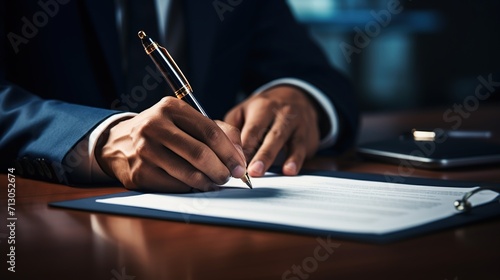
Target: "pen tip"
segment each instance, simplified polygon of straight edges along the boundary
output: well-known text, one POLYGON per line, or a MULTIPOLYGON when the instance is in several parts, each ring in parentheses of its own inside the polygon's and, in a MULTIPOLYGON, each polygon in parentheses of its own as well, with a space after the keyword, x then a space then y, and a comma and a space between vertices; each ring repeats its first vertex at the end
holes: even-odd
POLYGON ((146 33, 142 30, 141 29, 138 33, 138 37, 141 39, 145 38, 147 36, 146 33))
POLYGON ((253 189, 248 173, 244 173, 246 174, 242 177, 242 179, 245 183, 250 189, 253 189))

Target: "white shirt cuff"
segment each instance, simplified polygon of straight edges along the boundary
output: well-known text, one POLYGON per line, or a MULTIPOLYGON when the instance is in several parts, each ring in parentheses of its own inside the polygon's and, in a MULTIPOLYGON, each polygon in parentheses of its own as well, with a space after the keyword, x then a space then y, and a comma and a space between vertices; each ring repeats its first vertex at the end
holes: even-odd
POLYGON ((281 78, 272 81, 263 85, 256 90, 255 90, 253 94, 258 94, 272 87, 283 84, 296 86, 302 89, 311 95, 322 107, 326 113, 330 121, 330 128, 328 132, 322 140, 321 138, 319 149, 330 147, 337 141, 338 136, 339 132, 338 117, 336 110, 334 106, 330 101, 323 93, 323 92, 313 85, 309 83, 299 79, 293 78, 281 78))

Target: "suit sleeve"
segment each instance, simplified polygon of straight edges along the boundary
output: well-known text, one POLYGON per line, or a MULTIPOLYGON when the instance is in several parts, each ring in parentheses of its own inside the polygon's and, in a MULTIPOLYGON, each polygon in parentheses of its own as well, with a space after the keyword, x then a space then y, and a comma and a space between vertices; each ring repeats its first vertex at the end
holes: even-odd
MULTIPOLYGON (((0 150, 2 158, 0 162, 0 172, 6 172, 6 168, 16 168, 16 173, 29 178, 44 180, 73 185, 77 183, 87 184, 86 178, 76 178, 82 159, 80 155, 83 151, 77 144, 87 136, 89 132, 103 120, 118 112, 113 111, 77 105, 54 100, 45 100, 36 95, 9 81, 7 77, 10 69, 6 69, 7 48, 11 47, 7 38, 5 22, 6 17, 5 1, 0 1, 0 150)), ((31 67, 28 65, 19 65, 15 67, 31 67)))
POLYGON ((76 105, 54 100, 44 100, 14 85, 0 81, 0 129, 1 133, 0 142, 0 149, 3 157, 1 164, 3 169, 15 167, 18 174, 31 178, 46 180, 72 185, 90 183, 86 178, 78 178, 78 170, 84 159, 85 150, 77 145, 91 130, 103 120, 116 112, 108 110, 76 105))
MULTIPOLYGON (((274 80, 291 77, 305 81, 313 85, 326 95, 336 109, 339 119, 339 136, 334 146, 329 151, 335 153, 340 153, 350 147, 354 142, 358 126, 358 111, 353 89, 348 80, 338 72, 332 68, 323 52, 313 41, 306 30, 296 22, 284 0, 261 1, 258 18, 255 19, 254 37, 250 55, 247 60, 248 64, 245 74, 245 91, 250 92, 262 85, 274 80)), ((322 111, 321 106, 317 106, 320 117, 320 126, 323 136, 330 125, 327 115, 322 111)))

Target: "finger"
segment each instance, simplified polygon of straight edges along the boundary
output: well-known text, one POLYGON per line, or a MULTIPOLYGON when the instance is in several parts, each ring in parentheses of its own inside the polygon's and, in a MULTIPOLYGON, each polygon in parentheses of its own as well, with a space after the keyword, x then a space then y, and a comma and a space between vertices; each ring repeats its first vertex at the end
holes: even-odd
POLYGON ((207 175, 219 184, 223 181, 224 174, 228 175, 227 171, 234 177, 241 178, 245 173, 245 163, 232 143, 219 126, 213 121, 197 112, 187 104, 177 105, 179 104, 166 104, 165 114, 171 116, 174 123, 181 130, 171 131, 164 131, 167 137, 171 137, 171 141, 179 141, 181 148, 177 144, 175 152, 180 155, 201 170, 207 170, 211 171, 207 175), (200 142, 198 144, 192 141, 183 142, 190 137, 186 137, 186 133, 200 142), (225 166, 225 170, 221 168, 220 161, 225 166), (218 157, 214 158, 213 152, 218 157))
POLYGON ((307 150, 306 137, 298 133, 294 133, 291 138, 288 145, 288 149, 289 153, 283 165, 282 170, 283 174, 289 176, 293 176, 297 175, 301 168, 307 156, 307 150))
POLYGON ((248 112, 246 115, 245 122, 241 131, 241 135, 244 153, 246 158, 249 159, 253 158, 253 157, 260 146, 267 132, 274 122, 275 114, 275 110, 267 100, 255 100, 248 108, 248 112))
POLYGON ((312 157, 316 152, 319 146, 320 138, 319 131, 312 126, 302 125, 299 124, 293 134, 289 141, 287 146, 289 150, 288 156, 282 168, 283 174, 291 176, 297 175, 300 171, 306 159, 312 157))
MULTIPOLYGON (((117 177, 127 189, 144 191, 167 192, 186 192, 191 189, 189 186, 177 180, 160 168, 158 166, 155 162, 155 158, 150 155, 154 153, 164 158, 165 154, 160 151, 149 152, 150 149, 139 148, 133 152, 135 152, 135 154, 113 162, 113 168, 117 177)), ((148 145, 145 144, 140 147, 145 147, 148 145)))
POLYGON ((196 187, 196 182, 202 182, 200 175, 194 171, 197 170, 206 175, 214 183, 221 185, 227 182, 231 174, 225 165, 210 147, 194 138, 178 128, 172 127, 171 128, 161 131, 158 138, 163 145, 168 154, 163 157, 169 161, 165 166, 157 155, 155 163, 159 164, 165 170, 180 180, 189 180, 194 181, 188 185, 196 187), (177 160, 181 158, 185 161, 177 160), (189 176, 195 176, 193 178, 189 176))
POLYGON ((130 161, 130 165, 129 169, 119 169, 120 176, 125 180, 121 180, 127 188, 137 188, 143 190, 150 190, 162 192, 184 192, 189 191, 191 187, 206 191, 213 183, 205 174, 198 170, 183 159, 157 142, 150 141, 143 139, 136 147, 134 160, 130 161))
MULTIPOLYGON (((148 160, 160 166, 165 159, 170 164, 170 159, 165 154, 167 150, 173 152, 190 163, 191 169, 196 168, 208 176, 210 180, 218 184, 224 184, 229 178, 230 174, 226 166, 221 162, 216 154, 206 145, 193 137, 184 131, 184 127, 191 128, 187 123, 182 127, 175 125, 176 120, 190 117, 194 119, 189 122, 194 123, 206 122, 210 125, 215 126, 213 122, 195 110, 185 102, 172 98, 165 98, 156 105, 157 110, 152 110, 153 117, 147 118, 138 124, 135 133, 142 136, 135 138, 137 142, 144 142, 142 143, 133 143, 140 154, 144 154, 148 160)), ((176 166, 167 166, 163 169, 168 172, 168 168, 173 168, 176 166)), ((187 178, 177 178, 183 181, 187 178)))
POLYGON ((173 177, 162 169, 158 167, 152 165, 144 166, 140 173, 135 176, 135 183, 137 187, 131 188, 125 186, 129 189, 135 189, 143 191, 152 192, 184 193, 192 191, 192 189, 189 185, 173 177))
POLYGON ((174 183, 182 182, 182 185, 186 186, 203 191, 207 191, 214 188, 214 182, 205 174, 196 168, 184 159, 179 156, 170 150, 164 149, 164 159, 168 159, 168 161, 164 160, 156 163, 159 167, 161 169, 175 180, 174 183))
POLYGON ((216 124, 221 128, 233 144, 237 150, 240 156, 246 164, 246 162, 245 155, 244 155, 242 147, 241 134, 240 130, 237 128, 227 123, 217 120, 216 119, 216 124))
POLYGON ((294 124, 286 121, 286 119, 282 118, 276 118, 275 122, 265 137, 263 142, 251 162, 249 166, 249 172, 250 176, 260 176, 264 175, 265 171, 269 168, 275 159, 281 148, 283 148, 285 144, 294 130, 294 124))

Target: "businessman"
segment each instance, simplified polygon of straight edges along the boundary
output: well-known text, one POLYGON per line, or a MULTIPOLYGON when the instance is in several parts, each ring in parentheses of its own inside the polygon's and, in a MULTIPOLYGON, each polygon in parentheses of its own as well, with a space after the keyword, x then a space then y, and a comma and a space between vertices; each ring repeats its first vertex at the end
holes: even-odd
POLYGON ((197 0, 100 1, 41 0, 39 1, 1 1, 1 36, 0 115, 2 168, 15 167, 22 176, 74 185, 102 184, 118 179, 126 188, 150 191, 183 192, 196 188, 204 190, 225 183, 230 176, 241 177, 247 168, 250 176, 262 176, 275 161, 279 151, 286 153, 281 169, 286 176, 299 173, 304 161, 321 149, 337 153, 344 151, 353 142, 358 120, 354 97, 348 82, 328 64, 327 60, 302 27, 295 22, 283 0, 229 1, 197 0), (189 79, 197 97, 212 118, 225 120, 214 122, 200 114, 181 100, 172 98, 167 85, 144 52, 136 35, 141 28, 167 47, 189 79))

